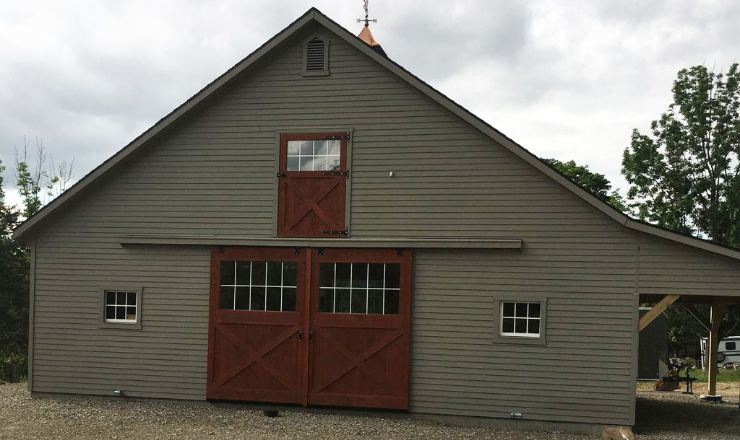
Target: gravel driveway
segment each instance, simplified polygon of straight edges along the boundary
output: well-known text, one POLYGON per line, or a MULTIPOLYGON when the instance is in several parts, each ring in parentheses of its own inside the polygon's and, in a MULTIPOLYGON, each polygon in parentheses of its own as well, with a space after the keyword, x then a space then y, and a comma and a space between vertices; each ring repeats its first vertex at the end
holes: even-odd
MULTIPOLYGON (((51 397, 32 399, 23 384, 0 385, 0 439, 95 439, 99 438, 135 440, 152 439, 344 439, 510 439, 514 440, 535 439, 587 439, 595 437, 560 433, 515 432, 491 428, 469 428, 448 426, 410 419, 319 414, 298 411, 281 413, 281 417, 273 418, 264 417, 261 412, 236 406, 218 406, 202 403, 154 400, 127 400, 104 398, 69 397, 59 398, 51 397)), ((718 432, 707 436, 706 431, 690 431, 683 428, 678 432, 671 429, 667 431, 659 430, 640 435, 640 439, 738 439, 734 434, 740 431, 718 432)))

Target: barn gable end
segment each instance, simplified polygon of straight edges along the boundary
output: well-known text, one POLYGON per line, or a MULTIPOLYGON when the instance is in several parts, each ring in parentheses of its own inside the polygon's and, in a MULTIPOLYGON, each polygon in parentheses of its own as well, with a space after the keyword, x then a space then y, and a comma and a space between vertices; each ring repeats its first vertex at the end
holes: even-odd
MULTIPOLYGON (((537 161, 524 160, 500 134, 495 138, 379 62, 377 53, 359 49, 317 10, 310 11, 244 70, 227 75, 228 80, 166 124, 125 149, 116 161, 90 174, 96 186, 82 187, 18 232, 31 240, 34 264, 31 390, 104 395, 121 388, 130 396, 202 399, 206 397, 211 266, 211 246, 228 246, 234 242, 277 240, 280 133, 345 132, 350 134, 347 223, 349 243, 376 240, 419 243, 425 240, 448 240, 447 245, 414 249, 409 411, 426 414, 507 418, 520 411, 526 419, 591 424, 632 424, 634 420, 634 368, 638 291, 671 289, 653 270, 680 267, 664 255, 673 243, 629 228, 628 221, 537 161), (500 337, 502 301, 531 301, 543 304, 542 337, 531 341, 500 337), (141 291, 141 330, 101 326, 101 294, 108 289, 141 291), (326 74, 306 75, 306 42, 318 36, 328 43, 326 74), (504 250, 493 244, 506 241, 524 243, 504 250), (487 240, 488 249, 468 249, 487 240), (640 257, 644 248, 656 250, 640 257)), ((698 272, 700 285, 736 292, 738 284, 698 272)), ((734 250, 714 249, 713 258, 737 272, 734 250)), ((696 260, 708 252, 680 245, 696 260)))

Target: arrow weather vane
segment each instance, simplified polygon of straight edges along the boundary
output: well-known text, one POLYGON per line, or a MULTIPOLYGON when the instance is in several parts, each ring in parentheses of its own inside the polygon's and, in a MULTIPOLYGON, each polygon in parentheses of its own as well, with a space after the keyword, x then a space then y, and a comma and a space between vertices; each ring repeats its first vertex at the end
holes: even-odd
POLYGON ((358 23, 363 22, 365 23, 365 27, 369 27, 369 22, 377 23, 377 19, 369 19, 368 8, 368 6, 369 0, 364 0, 364 5, 365 17, 364 19, 358 18, 357 21, 358 23))

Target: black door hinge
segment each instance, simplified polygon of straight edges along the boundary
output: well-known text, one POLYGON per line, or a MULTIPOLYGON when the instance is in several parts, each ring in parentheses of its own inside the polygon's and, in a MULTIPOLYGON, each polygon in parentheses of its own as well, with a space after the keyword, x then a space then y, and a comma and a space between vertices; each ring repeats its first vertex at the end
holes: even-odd
POLYGON ((276 174, 276 175, 279 179, 279 177, 283 177, 287 174, 286 173, 282 171, 278 171, 276 174))
POLYGON ((324 140, 344 140, 349 141, 351 140, 351 136, 348 132, 347 134, 325 136, 320 139, 324 140))
POLYGON ((348 228, 343 229, 345 230, 326 230, 322 231, 323 234, 332 235, 341 235, 346 237, 349 233, 348 228))
POLYGON ((350 172, 351 171, 348 170, 344 171, 327 171, 323 172, 323 175, 328 176, 344 176, 348 178, 350 177, 350 172))

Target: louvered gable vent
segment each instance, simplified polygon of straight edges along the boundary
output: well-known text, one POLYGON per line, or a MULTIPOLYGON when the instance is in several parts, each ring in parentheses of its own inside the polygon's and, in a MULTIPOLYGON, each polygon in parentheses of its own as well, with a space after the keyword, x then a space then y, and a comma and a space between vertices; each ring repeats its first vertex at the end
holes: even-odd
POLYGON ((327 57, 328 53, 327 49, 327 45, 325 41, 317 37, 315 37, 306 43, 305 54, 305 60, 304 71, 308 74, 324 74, 329 70, 327 69, 328 63, 327 57))

